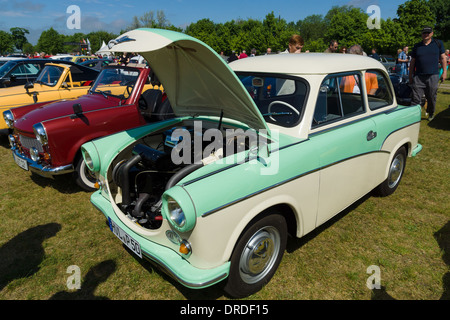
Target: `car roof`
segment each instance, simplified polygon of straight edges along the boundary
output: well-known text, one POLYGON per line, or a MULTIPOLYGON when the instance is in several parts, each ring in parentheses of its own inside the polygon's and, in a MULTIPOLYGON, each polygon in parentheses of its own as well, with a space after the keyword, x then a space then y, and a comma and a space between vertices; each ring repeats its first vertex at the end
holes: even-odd
POLYGON ((70 68, 71 74, 72 72, 72 77, 73 81, 90 80, 95 80, 99 73, 99 71, 95 69, 87 67, 82 65, 67 61, 63 61, 55 60, 56 61, 51 61, 50 60, 49 65, 63 66, 70 68))
POLYGON ((53 60, 47 59, 37 59, 21 58, 17 58, 19 59, 9 60, 15 63, 27 62, 32 63, 37 63, 41 62, 46 63, 53 62, 53 60))
POLYGON ((276 54, 245 58, 234 61, 229 64, 230 68, 237 72, 261 72, 304 75, 307 74, 326 74, 344 72, 355 70, 378 69, 385 70, 385 67, 378 61, 370 57, 353 54, 312 53, 290 54, 276 54))

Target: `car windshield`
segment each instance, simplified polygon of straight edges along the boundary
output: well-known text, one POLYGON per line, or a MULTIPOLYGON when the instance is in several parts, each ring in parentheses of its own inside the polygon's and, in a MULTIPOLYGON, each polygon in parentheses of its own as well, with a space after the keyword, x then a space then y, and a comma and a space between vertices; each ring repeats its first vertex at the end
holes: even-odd
POLYGON ((5 63, 0 67, 0 78, 4 77, 16 64, 14 61, 10 61, 5 63))
POLYGON ((296 125, 300 122, 305 104, 308 90, 308 86, 306 81, 296 78, 289 77, 259 74, 238 73, 239 78, 248 92, 266 121, 284 127, 291 127, 296 125))
POLYGON ((138 78, 140 72, 138 70, 127 68, 107 68, 102 70, 102 71, 97 78, 91 90, 90 89, 91 93, 97 93, 105 95, 114 96, 122 99, 126 99, 130 96, 138 78))
POLYGON ((56 85, 61 75, 64 71, 64 68, 57 66, 48 65, 46 66, 45 66, 41 73, 35 82, 43 84, 48 86, 52 86, 52 87, 56 85))

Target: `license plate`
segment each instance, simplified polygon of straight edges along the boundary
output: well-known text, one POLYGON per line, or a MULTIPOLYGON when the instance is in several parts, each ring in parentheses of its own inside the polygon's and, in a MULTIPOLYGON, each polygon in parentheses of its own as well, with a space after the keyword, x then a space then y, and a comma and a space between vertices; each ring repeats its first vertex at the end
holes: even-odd
POLYGON ((142 258, 141 248, 139 243, 129 235, 112 220, 112 219, 108 218, 109 224, 111 230, 126 246, 138 256, 142 258))
POLYGON ((15 161, 18 166, 23 169, 28 171, 29 170, 27 161, 21 158, 14 154, 13 153, 14 159, 15 161))

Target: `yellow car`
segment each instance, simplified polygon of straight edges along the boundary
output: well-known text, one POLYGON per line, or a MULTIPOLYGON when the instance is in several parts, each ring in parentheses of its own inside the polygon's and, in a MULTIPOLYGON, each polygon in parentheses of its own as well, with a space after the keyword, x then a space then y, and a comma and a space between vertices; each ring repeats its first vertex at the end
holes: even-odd
MULTIPOLYGON (((66 62, 50 63, 46 64, 40 75, 34 83, 28 83, 24 86, 20 86, 0 89, 0 114, 9 109, 30 104, 54 101, 64 99, 75 98, 87 94, 90 86, 99 74, 97 70, 75 64, 76 63, 66 62)), ((0 118, 0 130, 8 128, 3 118, 0 118)))
POLYGON ((97 57, 95 56, 89 55, 91 56, 86 55, 83 55, 79 56, 73 56, 65 57, 60 60, 65 61, 73 62, 78 64, 86 61, 89 60, 97 59, 97 57))

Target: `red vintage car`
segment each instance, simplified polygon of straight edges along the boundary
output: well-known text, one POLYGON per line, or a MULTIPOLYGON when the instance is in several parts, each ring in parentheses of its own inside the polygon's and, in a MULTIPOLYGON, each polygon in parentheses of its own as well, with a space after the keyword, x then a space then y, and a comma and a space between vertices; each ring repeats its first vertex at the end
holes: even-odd
POLYGON ((84 189, 90 191, 94 189, 95 178, 91 176, 80 153, 80 148, 82 144, 93 139, 170 117, 172 110, 160 84, 154 78, 149 68, 142 65, 129 66, 108 66, 101 72, 87 95, 74 99, 61 100, 56 102, 29 105, 8 110, 3 113, 6 123, 13 132, 9 137, 10 144, 15 162, 22 168, 36 173, 42 176, 47 177, 74 172, 77 184, 84 189))

